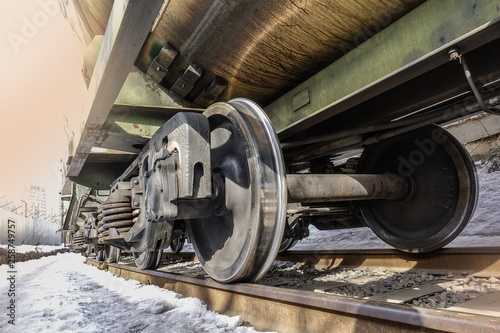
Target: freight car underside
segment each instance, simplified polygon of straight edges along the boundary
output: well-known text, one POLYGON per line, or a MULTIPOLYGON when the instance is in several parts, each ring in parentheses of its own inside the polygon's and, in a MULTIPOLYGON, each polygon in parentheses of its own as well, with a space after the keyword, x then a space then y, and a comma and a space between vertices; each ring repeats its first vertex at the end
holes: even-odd
POLYGON ((398 249, 410 252, 427 252, 446 245, 463 230, 473 212, 477 196, 477 181, 473 163, 462 145, 438 125, 483 112, 499 114, 500 94, 500 34, 499 5, 495 0, 476 7, 472 1, 462 1, 460 6, 449 6, 454 1, 428 1, 319 72, 263 107, 248 99, 236 98, 200 109, 199 105, 213 99, 220 82, 229 82, 225 90, 231 90, 231 78, 217 79, 189 102, 189 90, 182 99, 182 85, 190 87, 190 74, 199 73, 193 59, 184 59, 182 52, 174 51, 177 63, 189 63, 183 74, 168 86, 168 68, 159 66, 172 49, 167 40, 150 30, 158 12, 167 13, 161 2, 115 1, 110 20, 89 87, 89 97, 84 110, 88 117, 67 175, 71 180, 94 189, 111 189, 110 196, 89 221, 98 231, 100 243, 133 251, 138 267, 151 268, 158 263, 160 251, 169 246, 173 240, 189 238, 205 271, 220 282, 260 279, 267 272, 278 251, 307 236, 310 223, 320 230, 368 226, 383 240, 398 249), (148 64, 144 65, 145 48, 158 38, 166 42, 148 64), (445 12, 448 21, 459 23, 446 25, 438 14, 445 12))

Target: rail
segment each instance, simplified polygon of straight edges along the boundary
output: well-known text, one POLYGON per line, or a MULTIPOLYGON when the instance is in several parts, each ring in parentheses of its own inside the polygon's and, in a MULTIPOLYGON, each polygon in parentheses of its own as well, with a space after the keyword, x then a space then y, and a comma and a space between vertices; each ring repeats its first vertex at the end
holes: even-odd
MULTIPOLYGON (((399 272, 425 271, 431 274, 439 274, 448 280, 444 284, 440 278, 432 284, 428 283, 416 288, 408 288, 372 297, 358 298, 340 296, 323 292, 266 285, 266 278, 276 273, 271 271, 260 284, 220 284, 194 271, 179 274, 162 271, 162 267, 155 271, 141 271, 131 263, 121 262, 117 264, 103 263, 87 258, 87 263, 126 279, 130 279, 172 290, 186 297, 196 297, 204 301, 210 310, 229 315, 239 315, 258 330, 268 330, 280 332, 361 331, 398 331, 402 332, 425 331, 480 332, 500 332, 500 291, 489 292, 473 300, 448 309, 433 309, 405 304, 401 300, 410 299, 448 288, 453 280, 466 277, 478 277, 489 278, 492 283, 498 283, 496 277, 500 277, 500 248, 478 248, 474 249, 447 249, 424 255, 407 254, 392 250, 362 251, 317 251, 313 252, 295 251, 280 255, 278 259, 324 270, 347 269, 399 272)), ((194 260, 194 255, 187 252, 177 255, 164 253, 164 258, 178 262, 194 260)))

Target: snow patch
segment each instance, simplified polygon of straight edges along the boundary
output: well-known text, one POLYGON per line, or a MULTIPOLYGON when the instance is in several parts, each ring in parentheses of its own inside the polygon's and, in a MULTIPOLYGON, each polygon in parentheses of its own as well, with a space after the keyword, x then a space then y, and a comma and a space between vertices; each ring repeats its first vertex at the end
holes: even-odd
MULTIPOLYGON (((16 280, 16 326, 10 325, 5 319, 0 322, 1 332, 112 332, 210 332, 256 332, 254 328, 243 327, 241 317, 228 317, 208 310, 203 302, 195 298, 182 298, 178 293, 150 285, 144 285, 136 281, 116 277, 109 272, 105 272, 84 264, 85 258, 78 254, 68 253, 16 264, 17 273, 16 280)), ((4 296, 7 292, 9 282, 5 279, 0 279, 0 293, 4 296)), ((0 268, 0 276, 7 276, 8 267, 3 264, 0 268)))

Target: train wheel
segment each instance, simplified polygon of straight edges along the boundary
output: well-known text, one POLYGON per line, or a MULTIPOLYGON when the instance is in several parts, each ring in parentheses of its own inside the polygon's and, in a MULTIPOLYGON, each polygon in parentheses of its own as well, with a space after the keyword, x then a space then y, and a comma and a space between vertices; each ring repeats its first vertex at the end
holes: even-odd
POLYGON ((472 216, 477 200, 478 185, 475 167, 468 153, 460 143, 449 133, 437 126, 428 126, 381 142, 366 148, 361 157, 358 167, 358 173, 380 173, 391 172, 407 179, 410 189, 407 196, 398 201, 376 200, 361 202, 359 206, 364 221, 383 241, 400 250, 408 252, 428 252, 442 247, 454 239, 464 228, 472 216))
POLYGON ((206 272, 214 279, 220 282, 245 281, 256 281, 262 277, 271 266, 278 252, 285 225, 286 201, 286 184, 285 171, 280 146, 274 131, 266 115, 256 104, 244 99, 236 99, 226 103, 217 103, 208 108, 205 113, 209 120, 211 132, 211 162, 216 192, 220 193, 218 206, 211 217, 189 221, 187 225, 189 235, 198 258, 206 272))
POLYGON ((112 263, 116 263, 119 261, 120 255, 120 249, 113 246, 107 245, 105 245, 104 251, 104 255, 107 262, 112 263))
POLYGON ((133 256, 137 267, 142 270, 151 269, 156 269, 158 266, 160 262, 162 253, 162 249, 157 251, 139 252, 133 252, 133 256))
POLYGON ((171 251, 176 254, 181 252, 184 246, 185 240, 185 238, 181 236, 180 236, 172 239, 170 245, 171 251))
POLYGON ((297 244, 298 240, 294 240, 293 238, 283 238, 279 249, 279 253, 283 253, 287 251, 297 244))
POLYGON ((102 262, 105 260, 105 255, 103 250, 101 250, 96 253, 96 259, 97 261, 102 262))

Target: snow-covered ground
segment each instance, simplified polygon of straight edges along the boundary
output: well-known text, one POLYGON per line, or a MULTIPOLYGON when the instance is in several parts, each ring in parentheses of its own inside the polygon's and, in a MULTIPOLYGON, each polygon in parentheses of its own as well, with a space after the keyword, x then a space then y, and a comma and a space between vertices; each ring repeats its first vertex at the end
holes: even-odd
POLYGON ((51 332, 118 332, 122 333, 149 332, 240 332, 256 332, 253 328, 243 327, 241 317, 228 317, 207 310, 205 305, 200 300, 193 298, 182 298, 179 294, 154 286, 141 284, 135 281, 128 281, 84 264, 84 257, 78 254, 67 253, 16 264, 15 291, 15 326, 9 323, 8 310, 10 281, 6 279, 11 275, 6 265, 0 265, 0 291, 3 309, 0 322, 0 332, 51 332))
MULTIPOLYGON (((66 247, 62 246, 41 245, 36 246, 34 245, 19 245, 21 246, 16 246, 15 249, 16 253, 23 253, 32 252, 45 253, 57 250, 63 249, 66 247)), ((8 245, 0 245, 0 249, 1 248, 8 250, 8 245)))
MULTIPOLYGON (((446 246, 447 248, 454 247, 475 247, 500 246, 500 210, 498 202, 500 195, 500 157, 481 164, 477 164, 477 171, 479 182, 479 194, 477 206, 473 217, 461 234, 453 241, 446 246)), ((311 235, 307 239, 303 240, 294 247, 293 250, 326 250, 359 249, 392 248, 378 238, 369 228, 363 228, 327 231, 319 231, 311 225, 310 230, 311 235)))

